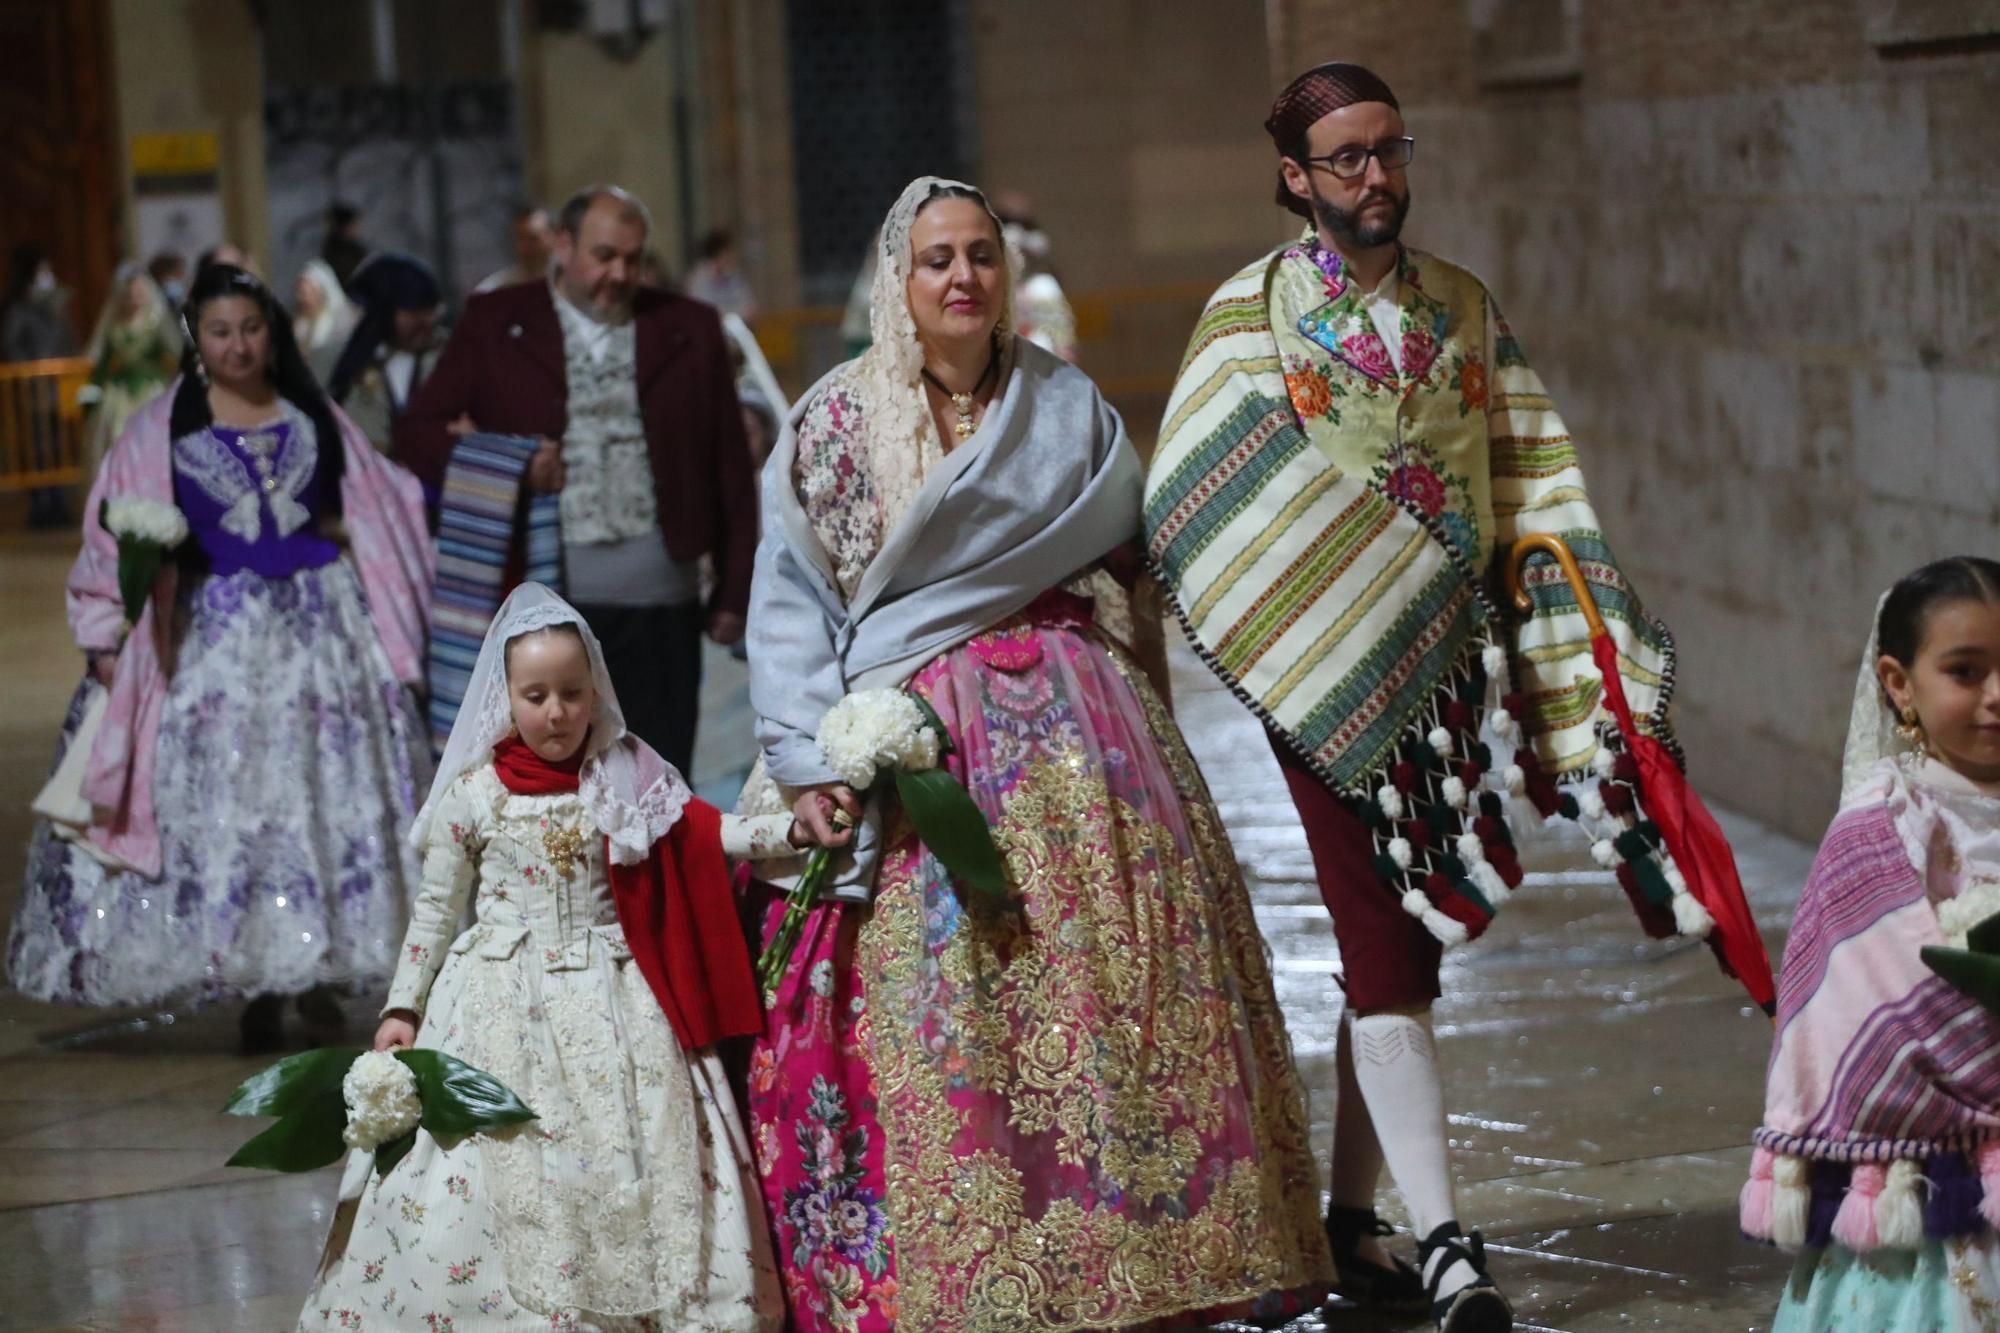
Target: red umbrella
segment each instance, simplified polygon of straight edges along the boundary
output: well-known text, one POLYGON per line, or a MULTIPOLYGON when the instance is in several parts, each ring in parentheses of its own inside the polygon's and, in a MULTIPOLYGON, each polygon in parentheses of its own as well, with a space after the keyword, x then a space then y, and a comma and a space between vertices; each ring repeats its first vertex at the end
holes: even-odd
POLYGON ((1714 945, 1725 970, 1735 976, 1767 1015, 1775 1011, 1775 987, 1770 963, 1745 896, 1729 844, 1723 832, 1690 785, 1675 758, 1660 741, 1639 732, 1622 686, 1615 645, 1568 544, 1552 534, 1531 534, 1515 542, 1505 570, 1509 594, 1518 610, 1531 613, 1535 606, 1519 580, 1525 557, 1539 549, 1556 559, 1573 592, 1589 631, 1592 653, 1603 678, 1604 704, 1614 717, 1638 771, 1638 785, 1645 813, 1659 828, 1664 847, 1678 867, 1690 893, 1714 920, 1714 945))

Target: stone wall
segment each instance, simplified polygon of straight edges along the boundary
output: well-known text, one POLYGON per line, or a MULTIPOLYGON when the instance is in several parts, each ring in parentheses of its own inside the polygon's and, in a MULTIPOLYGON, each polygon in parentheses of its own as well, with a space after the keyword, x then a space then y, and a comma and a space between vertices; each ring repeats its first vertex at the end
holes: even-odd
POLYGON ((2000 22, 1992 5, 1842 0, 1747 5, 1728 0, 1590 4, 1489 0, 1284 0, 1272 7, 1277 81, 1324 58, 1361 59, 1392 82, 1418 144, 1409 239, 1469 265, 1489 281, 1576 435, 1608 537, 1642 593, 1675 630, 1682 655, 1677 715, 1698 784, 1714 798, 1813 839, 1831 812, 1856 667, 1877 595, 1901 572, 1948 553, 2000 554, 2000 175, 1992 166, 1993 127, 2000 110, 2000 22))

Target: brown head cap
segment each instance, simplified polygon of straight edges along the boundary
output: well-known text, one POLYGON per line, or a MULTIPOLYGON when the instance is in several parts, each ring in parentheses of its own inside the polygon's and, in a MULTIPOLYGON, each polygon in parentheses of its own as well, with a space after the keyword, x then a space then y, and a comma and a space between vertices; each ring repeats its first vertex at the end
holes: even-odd
MULTIPOLYGON (((1362 65, 1344 62, 1328 62, 1299 75, 1278 95, 1264 126, 1281 155, 1292 153, 1311 125, 1329 113, 1357 103, 1378 102, 1400 109, 1393 92, 1379 76, 1362 65)), ((1280 170, 1275 202, 1302 217, 1310 217, 1309 205, 1290 191, 1280 170)))

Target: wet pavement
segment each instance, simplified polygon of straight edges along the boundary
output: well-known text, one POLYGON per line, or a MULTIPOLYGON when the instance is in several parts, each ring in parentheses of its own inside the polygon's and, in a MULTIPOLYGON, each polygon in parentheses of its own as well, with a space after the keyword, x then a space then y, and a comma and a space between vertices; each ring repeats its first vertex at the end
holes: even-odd
MULTIPOLYGON (((1644 941, 1618 888, 1590 862, 1580 842, 1549 836, 1525 849, 1530 882, 1482 940, 1449 958, 1437 1025, 1452 1116, 1461 1220, 1484 1231, 1492 1266, 1525 1329, 1753 1330, 1767 1328, 1788 1263, 1738 1238, 1733 1212, 1758 1111, 1769 1026, 1701 947, 1644 941)), ((268 1330, 291 1327, 320 1251, 337 1177, 327 1171, 285 1178, 222 1168, 247 1128, 216 1110, 236 1083, 267 1062, 234 1056, 235 1010, 170 1015, 55 1009, 0 992, 0 1329, 268 1330)), ((1294 1047, 1309 1086, 1322 1166, 1331 1140, 1337 955, 1303 841, 1256 723, 1177 651, 1175 702, 1252 881, 1294 1047)), ((0 538, 10 613, 0 632, 0 662, 12 705, 0 718, 0 905, 11 918, 28 829, 27 804, 46 772, 56 728, 80 667, 63 622, 60 585, 74 546, 71 536, 0 538)), ((742 667, 712 652, 694 783, 710 799, 728 799, 751 749, 742 667)), ((1811 850, 1722 812, 1774 960, 1811 850)), ((1427 1328, 1337 1309, 1293 1323, 1292 1333, 1427 1328)), ((369 1005, 351 1006, 359 1040, 369 1005)), ((1393 1192, 1382 1211, 1401 1221, 1393 1192)))

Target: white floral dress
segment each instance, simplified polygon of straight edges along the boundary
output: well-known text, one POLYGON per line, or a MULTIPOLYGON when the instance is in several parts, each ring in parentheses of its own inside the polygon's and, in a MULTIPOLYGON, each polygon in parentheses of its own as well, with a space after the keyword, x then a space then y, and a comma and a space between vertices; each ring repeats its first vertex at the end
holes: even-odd
MULTIPOLYGON (((756 1333, 780 1327, 783 1307, 744 1131, 720 1063, 712 1053, 685 1054, 625 944, 611 896, 602 847, 576 794, 520 795, 507 792, 490 765, 467 773, 449 788, 436 814, 419 897, 387 1006, 422 1013, 417 1045, 440 1049, 496 1076, 538 1113, 534 1123, 446 1146, 420 1130, 415 1148, 385 1177, 372 1175, 367 1157, 352 1158, 319 1280, 300 1319, 301 1330, 675 1330, 756 1333), (454 940, 451 935, 476 885, 477 922, 454 940)), ((726 821, 726 849, 740 856, 783 846, 779 821, 726 821)))

